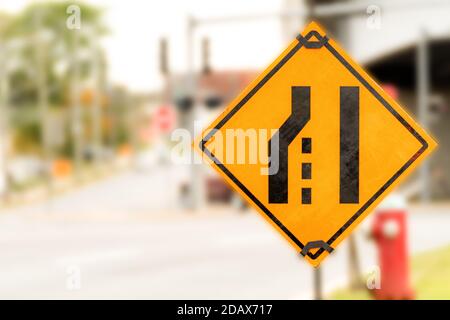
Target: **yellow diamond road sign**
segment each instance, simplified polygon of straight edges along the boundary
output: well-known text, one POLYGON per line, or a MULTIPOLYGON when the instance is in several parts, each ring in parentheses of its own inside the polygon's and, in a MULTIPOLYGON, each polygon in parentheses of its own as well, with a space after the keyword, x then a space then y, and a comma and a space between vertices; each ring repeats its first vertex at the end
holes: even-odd
POLYGON ((437 143, 358 65, 315 23, 311 23, 263 73, 247 87, 203 133, 194 144, 222 176, 250 203, 314 266, 318 266, 325 257, 336 248, 384 197, 430 153, 437 143))

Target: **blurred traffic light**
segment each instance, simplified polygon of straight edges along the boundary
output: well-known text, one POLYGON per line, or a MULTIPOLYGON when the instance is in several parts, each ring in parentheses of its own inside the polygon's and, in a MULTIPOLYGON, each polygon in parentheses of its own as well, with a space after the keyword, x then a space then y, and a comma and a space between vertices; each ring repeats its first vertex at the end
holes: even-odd
POLYGON ((208 109, 214 109, 222 105, 223 104, 223 100, 220 96, 214 95, 210 96, 205 99, 205 104, 208 109))
POLYGON ((191 96, 187 95, 186 96, 182 96, 178 98, 176 98, 175 103, 175 104, 177 108, 180 112, 188 112, 192 109, 194 102, 193 98, 191 96))

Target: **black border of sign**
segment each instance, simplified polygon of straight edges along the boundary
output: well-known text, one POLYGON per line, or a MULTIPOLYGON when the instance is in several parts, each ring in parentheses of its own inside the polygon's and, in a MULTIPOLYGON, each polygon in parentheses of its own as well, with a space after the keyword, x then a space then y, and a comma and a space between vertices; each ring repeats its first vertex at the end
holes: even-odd
MULTIPOLYGON (((205 145, 218 130, 247 103, 252 96, 264 85, 268 82, 273 75, 302 47, 315 49, 319 46, 309 47, 307 42, 313 35, 320 39, 320 47, 324 46, 350 73, 354 75, 365 88, 374 95, 387 110, 423 145, 372 197, 326 242, 330 246, 365 210, 382 194, 428 147, 428 143, 380 94, 344 59, 328 41, 326 36, 321 37, 317 31, 312 31, 304 37, 298 36, 299 43, 287 53, 275 67, 238 103, 200 142, 199 147, 247 196, 294 242, 302 249, 306 246, 299 240, 269 211, 232 173, 207 149, 205 145)), ((325 250, 322 246, 315 254, 307 253, 310 258, 314 260, 318 258, 325 250)))

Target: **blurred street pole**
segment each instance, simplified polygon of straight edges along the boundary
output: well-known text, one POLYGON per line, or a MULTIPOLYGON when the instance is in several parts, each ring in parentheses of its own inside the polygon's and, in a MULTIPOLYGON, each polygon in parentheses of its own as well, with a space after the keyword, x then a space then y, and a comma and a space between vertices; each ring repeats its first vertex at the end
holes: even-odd
MULTIPOLYGON (((164 84, 162 101, 163 105, 167 107, 171 106, 173 99, 173 89, 172 85, 171 72, 169 64, 169 43, 167 37, 160 38, 159 47, 159 62, 160 72, 164 80, 164 84)), ((170 135, 164 134, 161 138, 165 146, 166 147, 170 145, 170 135)), ((169 162, 168 155, 167 151, 162 154, 161 163, 166 166, 169 162)))
POLYGON ((307 22, 311 21, 316 18, 315 5, 316 7, 315 1, 313 0, 306 0, 305 2, 306 8, 305 12, 305 16, 304 18, 306 22, 307 22))
POLYGON ((139 114, 139 107, 134 96, 127 92, 126 99, 126 110, 128 117, 128 128, 130 136, 129 137, 129 141, 132 152, 131 157, 132 155, 132 164, 136 166, 136 161, 138 152, 139 144, 138 137, 139 119, 140 121, 139 114))
POLYGON ((348 257, 349 265, 349 285, 350 289, 359 289, 362 285, 362 276, 360 264, 359 259, 359 254, 357 246, 356 238, 355 234, 351 234, 348 239, 349 247, 348 257))
POLYGON ((5 44, 0 42, 0 151, 1 173, 4 184, 3 197, 3 201, 8 203, 9 195, 8 163, 9 155, 9 148, 8 144, 9 136, 9 86, 7 69, 7 65, 6 63, 7 57, 5 44))
POLYGON ((71 98, 71 108, 70 112, 72 141, 73 143, 73 151, 74 163, 75 177, 80 179, 80 172, 82 161, 82 144, 81 140, 82 128, 81 117, 80 94, 80 68, 78 59, 79 33, 78 29, 71 30, 72 34, 71 63, 70 92, 71 98))
MULTIPOLYGON (((193 100, 193 105, 190 112, 188 123, 192 139, 195 135, 195 121, 199 120, 200 102, 198 98, 197 77, 195 69, 194 48, 194 35, 197 24, 194 18, 190 17, 188 19, 187 34, 187 54, 188 76, 188 86, 190 94, 193 100)), ((191 205, 194 210, 198 210, 205 206, 205 179, 202 165, 193 163, 191 165, 191 178, 190 191, 191 205)))
MULTIPOLYGON (((422 29, 420 32, 419 40, 417 50, 417 62, 416 60, 417 68, 417 76, 418 108, 419 122, 425 129, 429 129, 429 116, 428 118, 429 108, 430 75, 429 65, 430 65, 428 50, 428 36, 426 31, 422 29)), ((431 191, 429 186, 430 166, 428 159, 426 159, 421 165, 419 173, 421 185, 421 202, 429 202, 431 195, 431 191)))
POLYGON ((160 39, 159 46, 159 62, 160 72, 164 79, 164 85, 165 83, 164 92, 164 96, 163 98, 165 103, 166 103, 170 102, 171 98, 170 91, 169 93, 170 87, 170 73, 168 61, 169 59, 169 52, 168 39, 164 37, 160 39))
POLYGON ((43 16, 42 7, 35 10, 34 22, 36 28, 33 36, 35 60, 37 71, 36 81, 37 87, 37 94, 41 131, 41 142, 42 156, 45 168, 44 171, 44 176, 47 187, 48 194, 50 197, 52 192, 51 169, 51 156, 49 138, 49 126, 48 77, 46 68, 47 66, 47 57, 46 55, 47 49, 45 29, 43 23, 43 16))
POLYGON ((98 168, 102 146, 101 131, 101 101, 102 87, 100 71, 100 53, 101 55, 100 49, 97 43, 97 35, 92 29, 89 34, 91 53, 92 69, 93 87, 92 91, 91 114, 92 138, 92 148, 94 165, 98 170, 98 168))
POLYGON ((210 61, 210 38, 205 36, 202 40, 201 47, 202 58, 201 73, 202 75, 206 75, 210 73, 212 69, 210 61))

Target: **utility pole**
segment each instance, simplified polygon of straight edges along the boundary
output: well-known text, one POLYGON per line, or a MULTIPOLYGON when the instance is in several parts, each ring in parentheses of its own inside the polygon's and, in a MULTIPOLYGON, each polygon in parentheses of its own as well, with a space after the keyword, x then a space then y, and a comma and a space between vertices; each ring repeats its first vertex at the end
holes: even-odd
MULTIPOLYGON (((428 50, 428 36, 426 31, 422 29, 419 36, 419 41, 417 49, 417 55, 416 68, 417 72, 418 110, 419 120, 421 124, 425 129, 429 129, 429 116, 428 118, 429 108, 430 75, 429 66, 430 64, 428 50)), ((429 185, 430 169, 430 164, 427 158, 421 165, 419 174, 421 183, 421 201, 425 203, 430 201, 431 193, 429 185)))
POLYGON ((102 145, 101 130, 101 96, 102 88, 100 67, 101 63, 100 58, 101 51, 97 43, 97 34, 94 30, 90 30, 90 49, 92 65, 91 70, 93 82, 91 108, 91 112, 92 144, 93 159, 95 167, 98 169, 99 162, 101 154, 102 145))
MULTIPOLYGON (((199 110, 200 106, 198 100, 197 75, 195 71, 194 54, 194 33, 196 25, 195 19, 189 16, 187 30, 187 53, 188 75, 188 86, 191 98, 193 99, 193 105, 190 111, 190 116, 188 122, 188 126, 190 127, 191 137, 194 138, 195 134, 195 121, 199 119, 199 110)), ((191 174, 190 195, 191 205, 194 210, 198 210, 204 207, 205 203, 205 183, 202 164, 191 163, 191 174)))
POLYGON ((362 285, 362 277, 360 265, 359 261, 359 257, 356 238, 355 234, 351 234, 348 239, 349 249, 348 254, 349 270, 348 268, 349 274, 349 283, 351 289, 359 289, 362 285))
POLYGON ((40 119, 41 133, 41 138, 42 158, 45 166, 44 175, 47 187, 48 195, 50 196, 52 192, 51 169, 51 156, 49 138, 49 117, 48 94, 48 82, 46 66, 47 66, 46 48, 47 44, 44 38, 43 13, 43 8, 36 8, 34 19, 36 29, 34 33, 34 46, 35 60, 37 71, 36 81, 37 85, 37 96, 40 119))
POLYGON ((3 197, 4 203, 7 203, 9 198, 9 189, 8 168, 9 148, 8 144, 9 136, 9 89, 9 85, 7 68, 6 59, 7 55, 5 43, 0 42, 0 150, 2 178, 4 181, 4 188, 3 197))
POLYGON ((132 165, 135 165, 137 156, 138 148, 138 136, 137 132, 139 119, 138 114, 138 104, 134 96, 130 93, 126 93, 126 107, 129 135, 129 143, 131 147, 132 152, 131 157, 132 155, 132 165))
POLYGON ((78 57, 79 33, 79 29, 73 29, 71 38, 72 42, 71 59, 71 76, 70 83, 71 93, 70 91, 71 99, 71 108, 70 112, 71 126, 71 132, 73 143, 73 152, 75 176, 79 180, 82 161, 82 144, 81 140, 82 130, 81 116, 80 95, 80 88, 79 84, 80 80, 80 71, 78 57))
POLYGON ((202 75, 206 75, 210 73, 211 72, 210 53, 210 39, 207 37, 206 37, 202 39, 202 47, 201 45, 202 51, 202 69, 201 71, 202 75))
MULTIPOLYGON (((167 77, 170 73, 168 61, 168 50, 169 52, 168 41, 166 37, 160 39, 159 46, 159 61, 160 73, 165 77, 167 77)), ((165 83, 167 84, 167 80, 165 83)))
MULTIPOLYGON (((159 59, 160 72, 164 80, 164 90, 162 99, 162 103, 167 107, 171 104, 172 100, 172 95, 171 74, 169 63, 169 47, 168 38, 164 37, 160 39, 159 54, 160 54, 159 59)), ((161 140, 164 145, 163 153, 161 155, 161 163, 165 165, 168 163, 168 151, 165 149, 168 148, 170 136, 171 135, 165 134, 161 138, 161 140)), ((164 168, 165 171, 168 171, 167 168, 164 168)))

